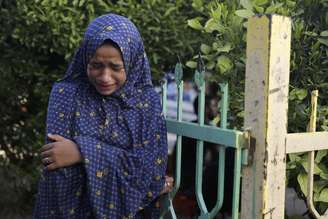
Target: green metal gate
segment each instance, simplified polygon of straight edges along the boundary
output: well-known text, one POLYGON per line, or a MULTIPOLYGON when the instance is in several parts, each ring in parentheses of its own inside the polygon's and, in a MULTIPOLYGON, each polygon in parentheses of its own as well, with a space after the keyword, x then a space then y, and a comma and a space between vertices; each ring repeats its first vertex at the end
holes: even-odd
MULTIPOLYGON (((172 203, 174 197, 180 186, 181 172, 181 149, 182 136, 197 139, 196 152, 196 174, 195 187, 197 203, 200 209, 200 214, 199 218, 213 218, 219 211, 222 206, 223 202, 225 171, 225 151, 226 147, 234 148, 235 152, 234 171, 233 169, 234 179, 233 191, 232 218, 238 219, 240 188, 241 165, 247 163, 247 152, 246 145, 247 141, 244 133, 239 131, 227 129, 228 95, 228 84, 219 84, 221 89, 222 94, 221 105, 220 109, 221 113, 220 127, 209 126, 204 124, 205 102, 205 82, 204 78, 205 70, 201 57, 199 55, 197 69, 194 76, 194 81, 197 86, 198 92, 198 123, 194 123, 182 121, 182 109, 183 87, 182 74, 183 76, 182 64, 178 63, 175 68, 175 80, 178 92, 177 111, 177 119, 166 118, 168 133, 173 133, 177 135, 176 152, 176 164, 175 183, 173 191, 164 197, 162 201, 163 208, 162 215, 168 214, 173 218, 177 218, 172 203), (204 201, 202 190, 203 162, 204 141, 214 143, 220 145, 219 152, 218 186, 217 201, 214 209, 208 209, 204 201)), ((167 82, 165 79, 162 84, 162 102, 164 115, 166 115, 166 98, 167 82)))

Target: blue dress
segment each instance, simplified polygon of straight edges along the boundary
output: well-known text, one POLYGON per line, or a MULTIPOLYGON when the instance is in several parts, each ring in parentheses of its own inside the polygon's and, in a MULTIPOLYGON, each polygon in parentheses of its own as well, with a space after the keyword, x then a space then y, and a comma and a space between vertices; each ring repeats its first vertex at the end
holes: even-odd
POLYGON ((46 133, 57 134, 76 142, 83 158, 83 162, 75 165, 58 169, 53 171, 42 170, 34 212, 34 218, 77 218, 81 219, 88 218, 106 219, 125 218, 158 218, 159 209, 156 203, 157 197, 164 186, 167 156, 166 128, 159 97, 152 86, 149 66, 140 35, 135 26, 127 18, 113 14, 107 14, 95 19, 88 27, 81 45, 77 51, 67 71, 64 79, 54 84, 49 99, 46 133), (86 73, 87 63, 100 45, 109 38, 119 46, 122 52, 127 79, 122 87, 109 96, 101 96, 88 80, 86 73))

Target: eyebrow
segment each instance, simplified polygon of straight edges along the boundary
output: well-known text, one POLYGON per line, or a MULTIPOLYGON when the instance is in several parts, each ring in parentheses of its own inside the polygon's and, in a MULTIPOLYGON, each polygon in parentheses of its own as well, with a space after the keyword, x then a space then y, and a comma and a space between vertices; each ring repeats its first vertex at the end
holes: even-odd
POLYGON ((123 68, 124 64, 123 62, 116 63, 111 61, 105 62, 104 62, 97 60, 90 60, 89 64, 90 63, 95 64, 107 64, 108 62, 109 65, 118 66, 122 66, 123 68))

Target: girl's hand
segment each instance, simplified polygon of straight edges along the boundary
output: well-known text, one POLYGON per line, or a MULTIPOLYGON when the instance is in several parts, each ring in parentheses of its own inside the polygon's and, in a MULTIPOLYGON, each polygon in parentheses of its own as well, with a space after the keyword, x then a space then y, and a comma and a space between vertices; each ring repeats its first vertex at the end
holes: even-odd
POLYGON ((77 145, 74 142, 59 135, 52 134, 48 134, 49 139, 55 141, 52 143, 50 143, 43 146, 40 151, 41 152, 42 162, 46 167, 49 170, 54 170, 58 168, 69 166, 78 163, 82 161, 82 158, 79 150, 77 145))

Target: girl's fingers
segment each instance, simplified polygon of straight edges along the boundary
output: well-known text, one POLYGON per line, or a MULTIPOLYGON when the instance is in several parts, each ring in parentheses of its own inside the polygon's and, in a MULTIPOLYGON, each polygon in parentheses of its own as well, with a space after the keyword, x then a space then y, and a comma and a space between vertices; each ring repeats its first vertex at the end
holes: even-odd
POLYGON ((49 134, 47 135, 50 140, 57 141, 63 141, 67 139, 61 136, 62 135, 53 134, 49 134))
POLYGON ((174 178, 169 176, 165 176, 165 182, 173 183, 174 182, 174 178))
POLYGON ((165 184, 165 188, 163 188, 169 191, 171 191, 174 185, 173 180, 173 178, 172 177, 168 177, 167 179, 166 177, 165 184))
POLYGON ((47 144, 41 147, 40 151, 41 153, 45 151, 49 150, 53 148, 53 143, 48 143, 50 144, 47 144))
POLYGON ((54 162, 52 163, 48 165, 47 165, 46 169, 47 167, 47 170, 51 171, 57 169, 58 167, 56 163, 54 162))
POLYGON ((43 151, 41 154, 41 158, 51 157, 51 156, 53 153, 53 151, 49 149, 50 150, 43 151))

